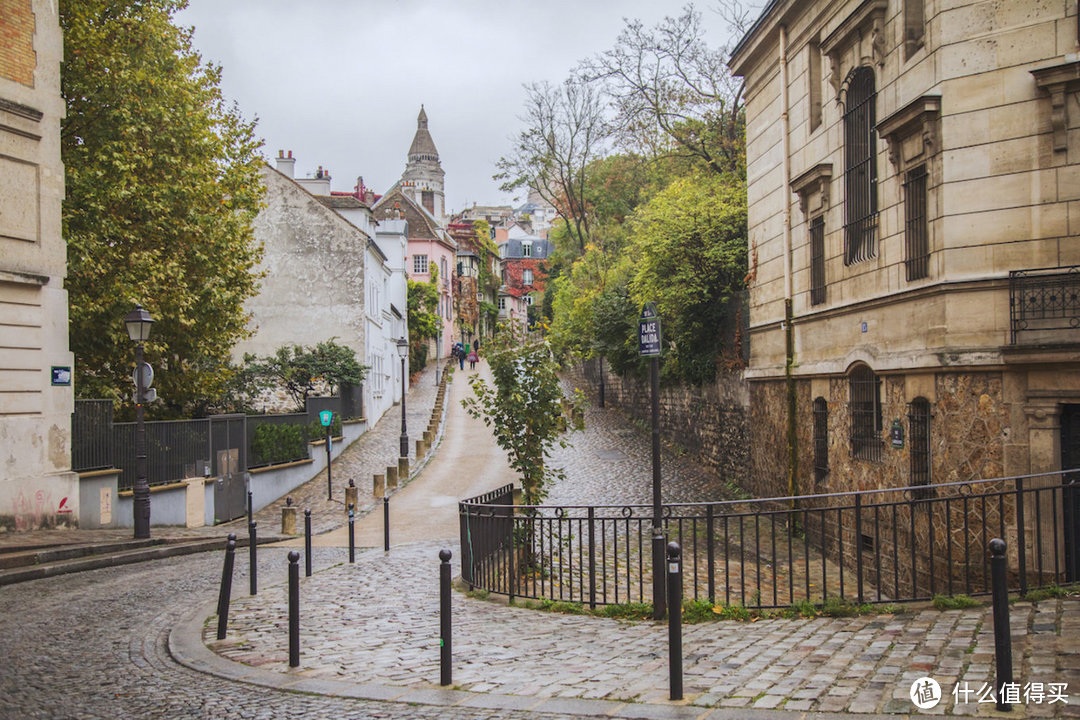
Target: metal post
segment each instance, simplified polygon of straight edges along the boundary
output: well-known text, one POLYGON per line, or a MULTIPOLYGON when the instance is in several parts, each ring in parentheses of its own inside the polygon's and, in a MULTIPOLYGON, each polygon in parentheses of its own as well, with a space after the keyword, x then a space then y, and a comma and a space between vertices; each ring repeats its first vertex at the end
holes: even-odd
POLYGON ((590 609, 596 609, 596 562, 595 549, 595 508, 591 506, 588 509, 588 551, 589 573, 589 601, 590 609))
POLYGON ((384 496, 383 501, 384 536, 384 551, 389 551, 390 547, 390 526, 389 503, 388 497, 384 496))
POLYGON ((312 574, 312 556, 311 538, 312 534, 311 523, 311 510, 306 508, 305 513, 305 575, 309 578, 312 574))
POLYGON ((1011 711, 1011 703, 1003 702, 1002 691, 1006 683, 1013 683, 1011 640, 1008 599, 1006 545, 1004 540, 996 538, 990 541, 992 599, 995 652, 997 709, 1001 711, 1011 711))
POLYGON ((1024 479, 1019 477, 1016 481, 1016 503, 1017 537, 1018 541, 1017 546, 1020 594, 1025 595, 1028 591, 1026 560, 1026 538, 1024 504, 1024 479))
POLYGON ((406 381, 407 379, 405 367, 405 357, 401 357, 402 384, 401 413, 401 424, 400 447, 399 449, 400 457, 409 457, 409 442, 406 425, 406 381))
POLYGON ((134 539, 150 539, 150 493, 147 476, 147 459, 144 414, 145 382, 142 369, 144 362, 144 344, 140 342, 136 344, 136 428, 135 437, 136 475, 133 488, 134 539))
POLYGON ((332 421, 331 425, 327 425, 326 438, 327 470, 328 494, 328 499, 332 499, 332 483, 331 460, 331 445, 332 441, 331 437, 332 431, 332 421))
POLYGON ((230 533, 227 540, 225 557, 223 566, 222 577, 217 610, 218 618, 217 639, 222 640, 226 638, 234 563, 236 543, 236 534, 230 533))
POLYGON ((682 606, 682 582, 681 549, 678 543, 672 542, 667 545, 667 588, 669 604, 668 617, 670 700, 683 700, 683 663, 681 610, 682 606))
POLYGON ((299 667, 299 553, 295 550, 289 552, 288 557, 289 566, 288 571, 288 589, 289 595, 288 599, 289 627, 289 667, 299 667))
POLYGON ((250 574, 250 595, 257 595, 257 548, 256 529, 257 523, 253 521, 249 523, 249 552, 250 574))
POLYGON ((664 534, 662 526, 660 438, 659 419, 659 358, 653 356, 650 365, 652 440, 652 493, 653 499, 652 537, 653 583, 653 619, 658 621, 663 619, 666 613, 664 570, 664 534))
POLYGON ((441 649, 440 658, 440 685, 445 686, 452 685, 451 648, 451 569, 450 565, 451 553, 450 549, 443 549, 439 551, 440 565, 440 645, 441 649))
POLYGON ((249 490, 247 493, 247 518, 249 525, 253 520, 253 492, 249 490))
MULTIPOLYGON (((857 598, 860 605, 864 603, 864 573, 862 539, 862 517, 861 494, 857 492, 854 497, 855 526, 854 549, 856 556, 857 588, 857 598)), ((948 538, 946 542, 952 542, 948 538)))
POLYGON ((715 541, 714 534, 714 506, 710 504, 706 506, 707 515, 706 534, 708 572, 707 570, 708 588, 708 598, 710 602, 716 602, 715 587, 715 551, 714 547, 715 541))
POLYGON ((355 523, 355 519, 354 506, 350 503, 348 506, 348 526, 349 548, 349 563, 355 563, 355 531, 354 527, 355 523))

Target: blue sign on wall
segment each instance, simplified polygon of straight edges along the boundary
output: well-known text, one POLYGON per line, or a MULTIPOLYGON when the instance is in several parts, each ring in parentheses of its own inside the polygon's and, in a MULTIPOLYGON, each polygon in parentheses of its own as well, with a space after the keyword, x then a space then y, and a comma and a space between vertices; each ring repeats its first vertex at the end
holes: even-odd
POLYGON ((70 366, 51 366, 51 386, 70 386, 71 384, 72 374, 70 366))

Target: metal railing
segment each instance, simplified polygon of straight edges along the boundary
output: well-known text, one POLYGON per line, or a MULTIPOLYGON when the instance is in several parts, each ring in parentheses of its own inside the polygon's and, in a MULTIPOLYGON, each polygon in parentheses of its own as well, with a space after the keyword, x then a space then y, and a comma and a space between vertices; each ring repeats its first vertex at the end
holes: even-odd
MULTIPOLYGON (((996 536, 1007 540, 1010 554, 1010 586, 1019 591, 1080 580, 1080 471, 918 487, 806 496, 663 506, 665 536, 682 546, 684 598, 773 609, 807 601, 820 604, 834 597, 861 604, 931 599, 935 594, 990 594, 989 541, 996 536)), ((509 487, 460 503, 462 577, 469 585, 507 596, 577 602, 591 606, 652 602, 651 507, 644 505, 609 506, 513 506, 509 487)))
POLYGON ((1080 266, 1067 266, 1063 267, 1009 271, 1010 343, 1015 345, 1020 332, 1074 330, 1080 330, 1080 266))

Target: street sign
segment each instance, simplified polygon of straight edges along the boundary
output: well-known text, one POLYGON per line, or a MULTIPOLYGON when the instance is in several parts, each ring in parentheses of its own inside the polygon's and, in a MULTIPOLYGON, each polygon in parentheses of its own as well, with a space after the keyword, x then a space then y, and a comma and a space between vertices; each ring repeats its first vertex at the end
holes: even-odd
POLYGON ((71 382, 72 374, 70 366, 51 366, 51 386, 70 386, 71 382))
POLYGON ((647 357, 655 357, 661 355, 661 324, 654 303, 645 303, 639 322, 639 355, 647 357))
POLYGON ((329 427, 332 423, 333 419, 333 412, 328 410, 324 410, 319 412, 321 425, 325 427, 329 427))
MULTIPOLYGON (((149 388, 152 386, 154 378, 154 373, 152 367, 144 361, 141 366, 142 384, 143 388, 149 388)), ((132 378, 137 387, 139 383, 139 368, 133 369, 132 378)))

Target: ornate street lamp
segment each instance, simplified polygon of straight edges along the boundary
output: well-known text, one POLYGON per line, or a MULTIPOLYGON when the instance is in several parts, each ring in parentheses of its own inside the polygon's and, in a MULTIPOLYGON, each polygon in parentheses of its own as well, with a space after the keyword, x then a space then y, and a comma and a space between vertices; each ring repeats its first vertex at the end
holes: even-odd
POLYGON ((133 490, 133 505, 134 537, 138 539, 150 539, 150 494, 147 477, 147 465, 146 442, 143 407, 146 387, 151 380, 150 369, 144 362, 144 343, 148 340, 154 320, 146 310, 138 305, 134 310, 125 316, 124 321, 129 337, 136 345, 135 379, 136 387, 136 432, 135 436, 136 474, 133 490))
POLYGON ((401 359, 402 375, 401 418, 400 457, 408 457, 409 453, 409 442, 406 425, 406 378, 407 378, 405 366, 406 359, 409 353, 409 344, 407 339, 403 336, 396 343, 397 351, 401 359))

